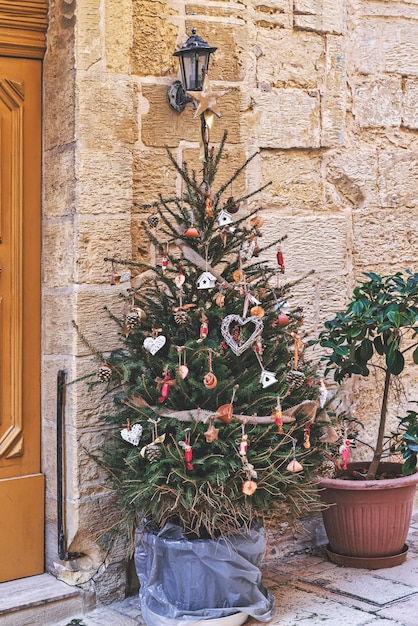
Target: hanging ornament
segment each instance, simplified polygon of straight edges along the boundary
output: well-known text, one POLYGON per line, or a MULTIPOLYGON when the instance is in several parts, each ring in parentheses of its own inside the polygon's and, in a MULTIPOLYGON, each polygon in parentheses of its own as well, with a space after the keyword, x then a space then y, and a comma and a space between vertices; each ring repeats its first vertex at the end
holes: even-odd
POLYGON ((206 442, 210 443, 218 439, 218 437, 219 429, 216 429, 214 425, 214 418, 210 418, 208 429, 206 430, 204 434, 205 436, 206 442))
POLYGON ((286 469, 294 474, 303 470, 303 466, 297 461, 296 456, 295 449, 296 451, 296 443, 297 443, 296 439, 293 439, 292 442, 293 454, 293 458, 288 464, 286 469))
POLYGON ((275 320, 272 325, 275 326, 281 327, 285 327, 290 323, 290 319, 288 315, 282 312, 280 312, 275 320))
POLYGON ((257 215, 256 215, 250 219, 250 227, 255 230, 259 230, 263 225, 264 224, 264 220, 261 216, 257 215))
POLYGON ((241 283, 245 282, 245 274, 243 270, 242 269, 238 269, 233 272, 232 277, 234 281, 234 282, 241 283))
POLYGON ((215 388, 217 385, 217 379, 212 370, 212 351, 210 348, 208 351, 208 360, 209 372, 204 376, 203 381, 206 388, 211 389, 215 388))
POLYGON ((306 449, 310 449, 311 445, 310 438, 310 434, 311 424, 309 423, 304 426, 304 436, 303 447, 306 449))
POLYGON ((278 395, 276 406, 272 413, 272 416, 278 429, 278 434, 284 434, 283 427, 283 417, 280 399, 278 395))
POLYGON ((304 346, 303 342, 297 333, 293 332, 289 333, 294 340, 293 357, 293 361, 294 367, 296 370, 298 369, 299 361, 302 356, 304 348, 304 346))
POLYGON ((238 315, 232 314, 227 316, 222 320, 221 327, 221 333, 227 344, 236 355, 239 356, 252 345, 263 332, 263 321, 258 317, 252 316, 244 319, 238 315), (254 330, 247 340, 242 343, 238 343, 239 339, 235 339, 230 329, 232 325, 237 325, 242 330, 247 324, 251 324, 254 326, 254 330))
POLYGON ((186 364, 186 347, 184 346, 179 346, 177 347, 179 362, 179 364, 177 368, 177 373, 180 379, 184 379, 188 376, 189 372, 189 369, 186 364))
POLYGON ((320 394, 319 398, 321 409, 325 406, 327 398, 328 393, 327 388, 323 379, 321 379, 320 382, 320 394))
POLYGON ((215 303, 219 308, 223 308, 225 304, 225 296, 224 294, 220 292, 221 293, 216 294, 215 299, 215 303))
POLYGON ((204 79, 203 86, 201 91, 191 91, 186 93, 199 103, 193 116, 195 120, 203 113, 208 110, 213 112, 216 116, 220 117, 221 115, 217 101, 217 98, 221 97, 227 93, 227 91, 219 91, 217 92, 213 91, 207 73, 204 79))
POLYGON ((190 444, 190 433, 191 429, 187 428, 186 430, 185 428, 185 439, 184 441, 180 441, 179 444, 184 450, 184 454, 186 463, 186 468, 189 470, 193 470, 192 457, 193 459, 192 448, 190 444))
POLYGON ((205 216, 210 219, 211 217, 212 219, 214 215, 213 206, 213 200, 211 197, 207 197, 205 201, 205 216))
POLYGON ((260 383, 264 389, 278 382, 275 372, 270 371, 266 370, 263 369, 260 376, 260 383))
POLYGON ((225 423, 229 424, 232 420, 233 416, 233 404, 236 392, 239 387, 238 385, 235 385, 232 393, 231 402, 227 404, 221 405, 217 410, 216 414, 219 419, 225 423))
POLYGON ((230 225, 233 221, 231 215, 225 209, 221 209, 221 211, 217 214, 216 219, 217 225, 218 223, 219 228, 222 228, 230 225))
POLYGON ((135 446, 138 446, 140 440, 142 436, 143 429, 142 425, 138 423, 131 425, 129 418, 126 425, 125 423, 124 427, 120 432, 122 439, 135 446))
POLYGON ((171 378, 168 368, 165 368, 162 373, 163 378, 157 378, 156 380, 157 384, 157 388, 161 393, 160 397, 158 398, 158 402, 163 403, 167 398, 169 394, 170 387, 175 385, 175 380, 171 378))
POLYGON ((187 228, 185 232, 184 231, 184 236, 188 238, 199 238, 200 236, 200 234, 196 227, 192 226, 188 228, 187 228))
POLYGON ((163 348, 166 343, 166 336, 157 334, 163 330, 161 329, 157 329, 153 328, 151 337, 146 338, 143 343, 144 348, 153 356, 162 348, 163 348))
POLYGON ((246 457, 248 448, 248 436, 245 432, 245 425, 243 422, 241 425, 242 433, 241 440, 239 444, 239 453, 241 457, 246 457))
POLYGON ((240 252, 240 256, 242 260, 249 261, 253 257, 255 250, 257 246, 257 240, 253 232, 243 243, 240 252))
POLYGON ((200 276, 197 281, 197 288, 200 289, 210 289, 216 287, 216 277, 210 272, 208 271, 204 271, 200 276))
POLYGON ((242 491, 244 495, 251 496, 253 495, 257 488, 258 487, 256 482, 250 479, 250 480, 245 480, 242 486, 242 491))
POLYGON ((200 319, 201 324, 200 325, 199 338, 196 343, 200 343, 202 342, 207 338, 208 334, 208 319, 205 313, 202 311, 200 319))
POLYGON ((110 380, 112 373, 112 369, 105 363, 99 367, 98 372, 98 374, 97 372, 98 377, 101 382, 107 382, 110 380))
POLYGON ((178 289, 181 289, 182 286, 185 282, 185 276, 182 270, 182 268, 183 267, 179 266, 178 273, 174 279, 175 284, 178 289))
POLYGON ((155 229, 158 225, 159 221, 158 215, 154 213, 153 215, 148 216, 147 220, 150 227, 151 228, 155 229))
POLYGON ((224 208, 227 211, 231 214, 234 214, 238 212, 240 205, 240 204, 236 202, 232 195, 227 200, 227 202, 224 208))
POLYGON ((282 252, 280 244, 279 246, 278 244, 276 256, 278 265, 280 270, 280 273, 284 274, 285 272, 284 258, 282 252))
POLYGON ((286 380, 289 386, 293 387, 296 389, 300 387, 305 383, 306 377, 304 373, 298 370, 291 369, 287 374, 286 379, 286 380))
POLYGON ((112 269, 109 281, 111 286, 112 285, 116 285, 120 284, 121 280, 121 274, 117 272, 117 266, 116 262, 112 260, 112 269))
POLYGON ((250 311, 250 315, 252 316, 261 318, 264 317, 265 313, 265 311, 261 306, 257 305, 257 306, 252 307, 250 311))
POLYGON ((147 459, 150 462, 154 462, 160 459, 162 455, 162 452, 160 446, 165 440, 165 434, 158 436, 157 425, 161 418, 154 420, 149 417, 148 422, 153 424, 153 441, 145 446, 140 450, 140 456, 147 459))

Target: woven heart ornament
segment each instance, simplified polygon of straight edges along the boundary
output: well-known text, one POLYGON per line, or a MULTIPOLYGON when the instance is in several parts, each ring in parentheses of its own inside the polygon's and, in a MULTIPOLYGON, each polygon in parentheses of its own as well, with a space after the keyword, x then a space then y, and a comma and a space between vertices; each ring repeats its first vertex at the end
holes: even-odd
POLYGON ((141 438, 143 429, 141 424, 137 423, 137 424, 132 425, 130 429, 125 428, 120 431, 122 439, 133 445, 138 446, 139 442, 141 438))
POLYGON ((166 338, 164 335, 160 335, 156 337, 148 337, 144 340, 143 345, 145 349, 151 353, 151 355, 155 355, 166 343, 166 338))
POLYGON ((221 325, 221 332, 227 344, 236 355, 239 356, 253 344, 262 333, 263 329, 263 323, 260 317, 251 316, 244 319, 238 315, 231 314, 224 318, 221 325), (230 328, 238 325, 242 328, 248 324, 252 324, 254 327, 252 334, 248 337, 244 343, 238 343, 232 334, 230 328))

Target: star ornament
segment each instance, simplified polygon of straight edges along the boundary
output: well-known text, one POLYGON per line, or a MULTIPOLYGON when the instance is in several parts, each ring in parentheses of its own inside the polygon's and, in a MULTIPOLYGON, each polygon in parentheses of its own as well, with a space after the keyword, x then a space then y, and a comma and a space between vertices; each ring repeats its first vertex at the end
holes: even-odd
POLYGON ((188 92, 186 93, 199 103, 194 115, 194 119, 196 118, 207 110, 209 110, 219 117, 221 117, 221 115, 217 101, 217 97, 218 99, 227 93, 227 91, 220 91, 216 92, 212 90, 207 74, 204 80, 202 91, 198 92, 188 92))

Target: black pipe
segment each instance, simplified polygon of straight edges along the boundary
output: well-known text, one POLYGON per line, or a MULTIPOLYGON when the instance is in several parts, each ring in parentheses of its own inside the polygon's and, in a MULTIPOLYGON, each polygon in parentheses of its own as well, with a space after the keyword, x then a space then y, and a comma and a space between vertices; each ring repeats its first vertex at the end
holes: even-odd
POLYGON ((60 559, 65 561, 72 560, 82 557, 84 554, 80 552, 68 552, 66 546, 66 541, 64 519, 65 504, 64 501, 64 477, 65 473, 64 462, 64 437, 65 415, 66 385, 66 376, 67 374, 65 370, 59 370, 57 377, 57 516, 58 538, 58 554, 60 559))

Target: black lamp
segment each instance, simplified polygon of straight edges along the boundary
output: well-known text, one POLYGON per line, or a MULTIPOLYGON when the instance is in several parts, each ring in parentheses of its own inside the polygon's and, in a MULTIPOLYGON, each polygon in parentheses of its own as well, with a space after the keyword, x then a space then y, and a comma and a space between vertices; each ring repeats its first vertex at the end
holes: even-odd
POLYGON ((173 56, 179 56, 182 81, 175 81, 170 87, 168 91, 169 106, 180 113, 185 107, 187 103, 193 100, 186 92, 189 91, 202 91, 204 79, 207 73, 211 54, 216 51, 217 47, 212 47, 199 36, 196 33, 196 28, 192 28, 192 34, 180 50, 174 52, 173 56))

